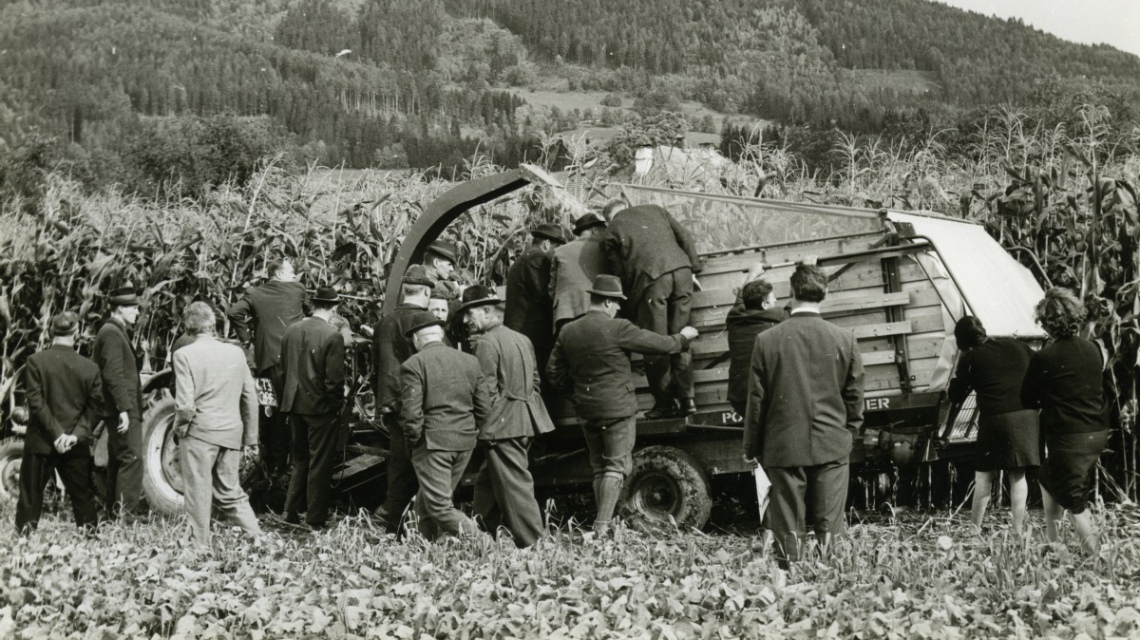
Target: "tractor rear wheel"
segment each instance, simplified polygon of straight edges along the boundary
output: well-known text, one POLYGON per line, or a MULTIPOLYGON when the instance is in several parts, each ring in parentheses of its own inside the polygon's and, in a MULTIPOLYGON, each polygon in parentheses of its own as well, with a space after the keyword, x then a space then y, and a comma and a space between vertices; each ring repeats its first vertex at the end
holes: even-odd
POLYGON ((634 452, 632 469, 623 486, 623 502, 627 513, 654 522, 674 522, 680 527, 701 529, 708 521, 712 504, 711 485, 707 474, 699 462, 691 455, 677 448, 666 446, 651 446, 634 452))

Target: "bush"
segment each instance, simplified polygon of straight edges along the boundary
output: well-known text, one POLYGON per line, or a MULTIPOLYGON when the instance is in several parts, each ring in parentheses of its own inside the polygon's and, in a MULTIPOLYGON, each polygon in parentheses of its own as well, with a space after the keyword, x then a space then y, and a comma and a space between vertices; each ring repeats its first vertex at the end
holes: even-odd
POLYGON ((622 107, 623 102, 620 96, 613 93, 610 93, 602 98, 601 103, 603 106, 619 108, 622 107))

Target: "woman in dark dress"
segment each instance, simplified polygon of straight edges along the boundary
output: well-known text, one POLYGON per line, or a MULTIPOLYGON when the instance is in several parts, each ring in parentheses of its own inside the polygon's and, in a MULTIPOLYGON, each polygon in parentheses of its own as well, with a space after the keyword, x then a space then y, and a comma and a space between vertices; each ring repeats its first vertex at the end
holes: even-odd
POLYGON ((1020 396, 1021 385, 1032 354, 1028 345, 1015 339, 989 338, 980 320, 968 315, 956 324, 955 333, 958 346, 963 352, 949 390, 950 401, 955 404, 963 403, 972 391, 976 392, 979 416, 976 449, 975 484, 972 507, 972 524, 979 530, 991 497, 992 485, 998 471, 1008 471, 1010 479, 1011 514, 1014 531, 1019 534, 1024 530, 1027 494, 1026 469, 1040 465, 1038 411, 1023 407, 1020 396))
POLYGON ((1039 474, 1044 503, 1047 539, 1051 542, 1058 540, 1058 524, 1067 509, 1084 548, 1094 554, 1099 550, 1099 537, 1096 526, 1087 510, 1087 502, 1094 480, 1095 466, 1106 446, 1109 433, 1107 403, 1103 387, 1104 358, 1097 345, 1076 335, 1084 322, 1085 310, 1080 301, 1069 290, 1056 288, 1048 291, 1035 310, 1036 319, 1050 335, 1051 342, 1031 358, 1021 390, 1022 404, 1041 409, 1040 421, 1047 452, 1039 474))

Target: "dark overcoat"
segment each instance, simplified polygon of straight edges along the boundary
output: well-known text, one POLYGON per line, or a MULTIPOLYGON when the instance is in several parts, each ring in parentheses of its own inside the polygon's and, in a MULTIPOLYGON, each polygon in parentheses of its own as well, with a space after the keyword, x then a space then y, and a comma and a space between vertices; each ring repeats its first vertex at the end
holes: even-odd
POLYGON ((305 415, 320 415, 340 412, 344 402, 345 360, 345 350, 343 337, 331 324, 321 318, 309 317, 288 327, 282 340, 282 362, 284 366, 284 388, 281 401, 281 410, 286 413, 305 415))
POLYGON ((747 401, 749 372, 752 354, 756 336, 780 323, 787 318, 787 312, 782 308, 777 309, 751 310, 745 309, 741 304, 731 308, 726 318, 726 327, 728 339, 728 348, 730 359, 727 397, 734 409, 743 416, 747 401))
POLYGON ((237 302, 227 309, 226 314, 233 325, 236 333, 243 344, 250 341, 249 319, 253 319, 256 323, 253 330, 255 367, 259 373, 281 362, 282 340, 287 328, 304 318, 305 289, 300 283, 271 280, 251 289, 237 302))
POLYGON ((490 409, 479 434, 479 440, 495 440, 534 436, 552 431, 554 427, 541 395, 539 374, 533 348, 526 336, 501 325, 478 336, 474 341, 474 352, 481 365, 483 375, 489 379, 490 409))
POLYGON ((25 390, 30 416, 30 424, 24 438, 25 448, 33 454, 49 455, 55 452, 53 444, 61 435, 73 435, 77 437, 77 446, 72 450, 90 452, 89 446, 93 429, 100 417, 102 398, 101 378, 98 366, 90 360, 81 356, 70 346, 53 345, 29 357, 25 365, 24 378, 25 390))
POLYGON ((431 342, 401 366, 402 393, 400 423, 410 447, 414 448, 420 445, 422 439, 428 450, 447 451, 469 451, 475 447, 477 436, 488 415, 489 403, 489 386, 476 357, 438 342, 431 342))
POLYGON ((389 409, 398 413, 401 394, 400 366, 416 352, 411 338, 405 335, 407 330, 411 328, 414 317, 426 309, 407 303, 401 303, 397 308, 382 318, 376 330, 373 342, 374 361, 376 368, 376 382, 375 393, 378 409, 389 409))
POLYGON ((696 245, 691 235, 667 210, 657 205, 641 205, 619 211, 608 226, 602 237, 602 244, 609 271, 621 278, 631 306, 637 307, 650 283, 665 274, 684 268, 691 268, 695 274, 700 271, 701 264, 696 245))
POLYGON ((536 245, 531 245, 509 268, 506 281, 506 306, 504 318, 505 326, 530 338, 540 359, 547 358, 553 343, 553 302, 550 295, 551 254, 543 251, 536 245))
POLYGON ((143 407, 137 357, 132 347, 124 325, 119 321, 109 317, 98 330, 93 346, 93 360, 100 370, 103 392, 103 412, 105 418, 112 418, 112 424, 118 424, 118 415, 122 412, 128 412, 131 424, 141 424, 142 411, 143 407))

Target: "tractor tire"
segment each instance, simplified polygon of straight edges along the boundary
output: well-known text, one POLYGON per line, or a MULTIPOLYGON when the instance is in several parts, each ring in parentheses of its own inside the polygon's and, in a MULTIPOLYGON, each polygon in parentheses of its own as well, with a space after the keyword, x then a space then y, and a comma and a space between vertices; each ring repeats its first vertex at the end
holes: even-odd
POLYGON ((675 522, 678 527, 701 529, 708 521, 712 505, 711 485, 707 474, 699 462, 691 455, 677 448, 666 446, 651 446, 634 452, 632 470, 625 481, 622 494, 625 511, 630 515, 654 522, 675 522))
POLYGON ((19 478, 24 448, 24 442, 23 437, 14 437, 0 441, 0 502, 15 504, 19 495, 19 478))
POLYGON ((173 397, 167 397, 150 405, 143 417, 143 492, 152 510, 162 513, 172 515, 182 512, 184 503, 183 484, 179 454, 179 439, 174 432, 175 405, 173 397))

